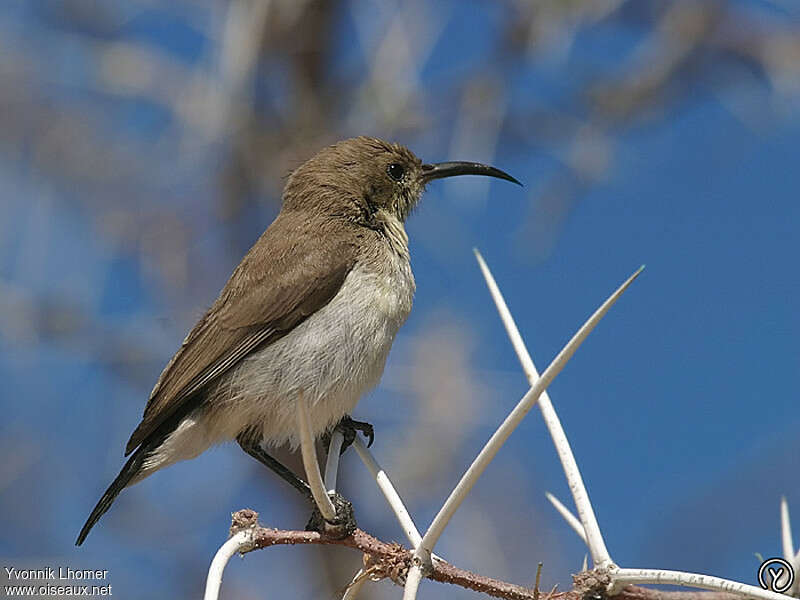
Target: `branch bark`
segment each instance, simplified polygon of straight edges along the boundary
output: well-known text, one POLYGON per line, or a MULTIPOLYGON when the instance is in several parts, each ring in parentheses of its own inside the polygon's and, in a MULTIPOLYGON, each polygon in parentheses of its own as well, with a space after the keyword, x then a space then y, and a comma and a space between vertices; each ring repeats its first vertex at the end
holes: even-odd
MULTIPOLYGON (((278 545, 312 544, 342 546, 361 551, 364 555, 364 570, 369 571, 371 580, 389 579, 399 586, 404 585, 406 577, 414 559, 412 551, 395 542, 385 542, 360 529, 347 538, 336 540, 312 531, 282 530, 260 526, 258 522, 258 513, 250 509, 243 509, 233 514, 231 535, 249 528, 252 543, 240 550, 242 554, 252 551, 278 545)), ((574 577, 575 584, 572 590, 559 593, 540 594, 539 590, 499 580, 462 569, 434 556, 431 569, 423 572, 424 577, 438 582, 456 585, 495 597, 510 600, 581 600, 587 597, 606 598, 604 591, 609 580, 607 574, 602 570, 584 572, 574 577)), ((740 596, 731 593, 696 591, 670 591, 656 590, 628 585, 613 597, 617 600, 741 600, 740 596)))

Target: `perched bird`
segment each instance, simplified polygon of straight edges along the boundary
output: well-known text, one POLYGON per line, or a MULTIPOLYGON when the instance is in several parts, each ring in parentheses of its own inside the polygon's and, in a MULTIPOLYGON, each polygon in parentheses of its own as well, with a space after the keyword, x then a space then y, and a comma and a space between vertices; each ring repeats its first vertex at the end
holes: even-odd
POLYGON ((397 331, 410 313, 415 286, 404 222, 431 180, 458 175, 486 175, 520 183, 495 167, 468 162, 425 164, 404 146, 360 136, 328 146, 294 171, 286 181, 280 213, 237 266, 215 302, 190 332, 157 381, 139 423, 126 445, 127 462, 94 508, 77 539, 78 546, 124 488, 177 461, 193 458, 214 444, 235 438, 243 449, 301 489, 296 477, 267 453, 263 446, 299 445, 295 401, 301 393, 309 409, 313 435, 323 435, 339 423, 351 432, 357 428, 371 435, 371 426, 348 418, 360 397, 378 382, 397 331))

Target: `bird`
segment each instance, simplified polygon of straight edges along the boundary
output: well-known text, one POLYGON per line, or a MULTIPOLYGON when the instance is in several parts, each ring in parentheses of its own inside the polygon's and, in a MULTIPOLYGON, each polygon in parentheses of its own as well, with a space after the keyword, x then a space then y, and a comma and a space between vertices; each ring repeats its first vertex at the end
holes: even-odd
POLYGON ((126 463, 92 510, 77 539, 79 546, 123 489, 176 462, 194 458, 213 445, 236 439, 242 449, 307 494, 307 485, 268 453, 267 448, 299 446, 295 406, 301 393, 307 405, 312 432, 316 439, 340 425, 352 437, 356 429, 372 437, 372 426, 349 417, 360 398, 378 383, 396 334, 410 314, 415 287, 405 223, 431 180, 463 175, 491 176, 522 185, 514 177, 492 166, 473 162, 424 163, 405 146, 362 135, 327 146, 294 170, 286 180, 280 212, 235 269, 214 303, 192 328, 156 382, 140 420, 125 447, 126 463))

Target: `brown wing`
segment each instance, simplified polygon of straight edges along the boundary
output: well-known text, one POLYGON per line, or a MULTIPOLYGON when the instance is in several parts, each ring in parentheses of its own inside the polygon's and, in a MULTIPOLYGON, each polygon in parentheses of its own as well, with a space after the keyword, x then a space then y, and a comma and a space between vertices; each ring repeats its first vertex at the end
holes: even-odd
POLYGON ((185 407, 204 387, 236 364, 256 348, 280 338, 335 297, 355 261, 353 238, 347 235, 346 226, 329 221, 311 220, 297 212, 282 212, 251 249, 236 269, 213 305, 189 333, 181 347, 164 369, 150 396, 141 422, 133 433, 126 447, 126 456, 150 436, 162 423, 185 407))

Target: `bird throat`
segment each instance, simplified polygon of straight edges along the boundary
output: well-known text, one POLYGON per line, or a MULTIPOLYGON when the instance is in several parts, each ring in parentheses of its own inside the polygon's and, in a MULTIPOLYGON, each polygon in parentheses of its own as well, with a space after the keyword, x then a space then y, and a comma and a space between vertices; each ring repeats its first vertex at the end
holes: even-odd
POLYGON ((380 210, 376 213, 375 218, 379 225, 379 229, 387 241, 392 250, 399 256, 407 260, 411 259, 410 258, 408 243, 408 237, 403 224, 398 217, 385 210, 380 210))

